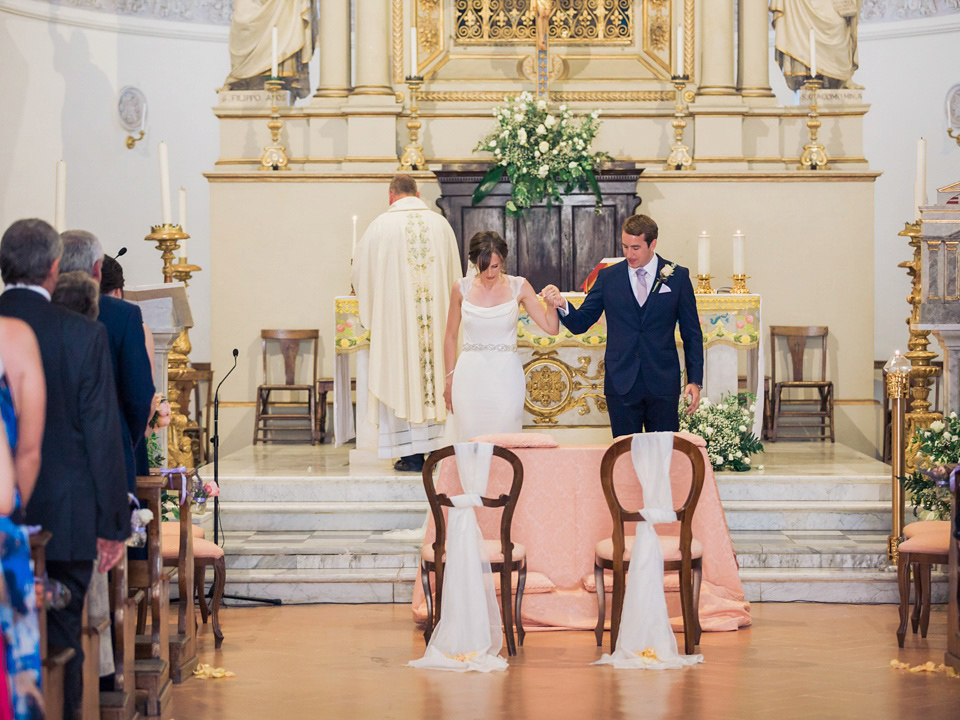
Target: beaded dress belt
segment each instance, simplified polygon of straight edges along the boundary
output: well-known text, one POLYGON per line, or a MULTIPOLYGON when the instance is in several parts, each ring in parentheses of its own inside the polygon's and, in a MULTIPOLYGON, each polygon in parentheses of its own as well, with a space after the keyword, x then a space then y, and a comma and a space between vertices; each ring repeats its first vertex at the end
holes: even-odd
POLYGON ((485 351, 508 352, 515 352, 518 347, 514 344, 497 344, 475 343, 465 343, 462 347, 463 352, 472 351, 485 351))

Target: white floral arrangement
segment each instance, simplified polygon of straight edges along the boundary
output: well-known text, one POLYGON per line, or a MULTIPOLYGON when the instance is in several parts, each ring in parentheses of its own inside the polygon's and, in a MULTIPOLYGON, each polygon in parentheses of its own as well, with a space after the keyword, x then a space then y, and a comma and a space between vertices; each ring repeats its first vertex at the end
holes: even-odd
POLYGON ((916 448, 916 455, 918 470, 900 480, 913 507, 914 516, 922 520, 944 520, 949 518, 951 494, 949 488, 937 482, 936 477, 929 471, 939 467, 953 465, 960 461, 960 420, 956 412, 952 412, 942 421, 933 421, 927 429, 918 429, 912 440, 912 446, 916 448))
POLYGON ((477 204, 492 191, 505 174, 512 185, 512 198, 505 206, 511 216, 520 216, 526 208, 545 200, 547 204, 562 203, 562 194, 569 194, 576 188, 582 191, 592 191, 596 197, 596 212, 600 212, 602 199, 595 173, 596 167, 610 156, 602 152, 592 152, 591 147, 599 128, 599 109, 584 116, 575 116, 564 104, 553 110, 545 100, 535 100, 528 91, 513 99, 505 98, 505 105, 492 110, 498 125, 476 146, 475 151, 490 152, 495 163, 474 191, 472 203, 477 204))
POLYGON ((691 415, 687 414, 684 399, 681 399, 680 416, 680 430, 698 435, 706 441, 706 451, 714 471, 724 470, 745 471, 751 469, 751 455, 763 451, 763 446, 752 430, 756 408, 753 395, 746 393, 735 395, 729 392, 715 405, 707 398, 703 398, 697 410, 691 415))

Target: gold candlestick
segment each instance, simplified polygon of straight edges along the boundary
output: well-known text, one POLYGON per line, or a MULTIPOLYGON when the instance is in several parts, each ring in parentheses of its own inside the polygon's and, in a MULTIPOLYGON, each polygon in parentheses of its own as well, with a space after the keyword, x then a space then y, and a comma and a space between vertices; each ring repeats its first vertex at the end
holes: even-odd
POLYGON ((693 159, 688 146, 682 142, 687 121, 685 120, 686 110, 684 95, 684 90, 689 78, 685 75, 673 76, 672 81, 676 89, 676 103, 674 117, 671 123, 674 129, 675 139, 665 166, 665 170, 690 170, 694 169, 693 159))
POLYGON ((820 120, 816 102, 816 92, 821 86, 821 81, 814 77, 806 79, 804 86, 810 93, 810 102, 808 116, 806 123, 810 136, 810 142, 804 146, 798 169, 818 170, 827 169, 828 159, 824 146, 818 143, 818 132, 822 124, 820 120))
POLYGON ((279 95, 284 83, 281 78, 270 78, 264 82, 264 86, 271 94, 272 105, 271 110, 271 118, 267 125, 272 137, 272 144, 265 147, 261 159, 260 170, 289 170, 287 157, 284 146, 280 144, 279 136, 283 126, 279 110, 279 95))
POLYGON ((409 118, 406 124, 409 131, 409 143, 404 149, 400 162, 400 170, 421 170, 426 169, 426 162, 422 147, 419 143, 419 131, 422 126, 418 113, 417 92, 423 83, 423 78, 419 76, 407 76, 404 83, 409 87, 410 103, 409 118))
POLYGON ((698 281, 695 290, 695 294, 711 294, 714 292, 710 284, 711 274, 697 275, 698 281))
MULTIPOLYGON (((167 397, 171 407, 171 420, 170 427, 175 429, 168 437, 168 451, 171 457, 171 466, 182 466, 193 469, 199 448, 199 439, 192 440, 190 435, 185 431, 198 429, 197 423, 187 418, 180 410, 184 404, 175 382, 190 379, 192 371, 189 365, 189 355, 192 349, 187 328, 184 328, 176 340, 168 357, 168 380, 172 381, 167 397)), ((172 266, 173 277, 187 287, 192 274, 201 270, 199 266, 188 264, 185 257, 181 256, 180 263, 172 266)))
POLYGON ((163 271, 164 283, 172 283, 174 278, 174 263, 175 251, 179 249, 179 241, 190 237, 183 231, 180 225, 164 224, 151 227, 151 232, 144 239, 149 242, 155 242, 160 251, 163 262, 163 271))
POLYGON ((904 434, 904 409, 909 381, 910 364, 898 353, 885 364, 887 393, 892 403, 891 435, 892 445, 891 489, 892 493, 892 530, 888 538, 888 557, 891 566, 896 567, 898 556, 898 546, 902 538, 904 521, 904 493, 900 478, 905 475, 904 434))
POLYGON ((746 283, 747 275, 743 274, 732 274, 733 286, 731 290, 731 294, 749 294, 750 292, 747 288, 746 283))

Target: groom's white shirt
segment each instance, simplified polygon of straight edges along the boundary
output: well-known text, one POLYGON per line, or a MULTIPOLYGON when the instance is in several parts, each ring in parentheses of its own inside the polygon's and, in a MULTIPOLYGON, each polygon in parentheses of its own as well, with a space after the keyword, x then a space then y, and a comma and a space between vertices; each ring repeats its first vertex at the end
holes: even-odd
MULTIPOLYGON (((647 297, 655 283, 657 275, 656 274, 659 261, 659 257, 655 252, 652 259, 647 265, 642 268, 646 271, 647 285, 647 297)), ((628 274, 634 298, 637 297, 638 284, 637 269, 628 266, 628 274)), ((568 307, 565 299, 565 303, 563 307, 558 308, 558 312, 565 317, 568 313, 568 307)), ((620 262, 626 262, 625 260, 620 262)))

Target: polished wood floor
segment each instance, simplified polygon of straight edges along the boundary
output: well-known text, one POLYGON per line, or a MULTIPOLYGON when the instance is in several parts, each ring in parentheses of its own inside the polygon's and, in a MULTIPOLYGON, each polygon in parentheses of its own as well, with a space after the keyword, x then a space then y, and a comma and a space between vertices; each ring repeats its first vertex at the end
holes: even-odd
POLYGON ((529 632, 525 646, 506 672, 487 675, 419 671, 403 665, 423 652, 423 640, 413 627, 407 605, 334 605, 228 608, 221 615, 226 638, 221 651, 215 651, 209 625, 201 631, 201 661, 235 672, 237 677, 225 680, 190 680, 175 688, 169 716, 177 720, 332 719, 453 718, 457 720, 603 718, 742 720, 750 717, 783 720, 892 720, 960 718, 960 680, 941 675, 911 674, 889 668, 893 657, 912 664, 943 660, 946 618, 943 608, 934 608, 927 640, 908 634, 905 648, 898 651, 895 635, 898 614, 894 606, 753 604, 753 626, 738 632, 703 634, 705 664, 677 671, 622 671, 588 665, 600 655, 591 632, 529 632))

